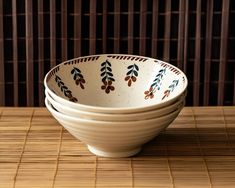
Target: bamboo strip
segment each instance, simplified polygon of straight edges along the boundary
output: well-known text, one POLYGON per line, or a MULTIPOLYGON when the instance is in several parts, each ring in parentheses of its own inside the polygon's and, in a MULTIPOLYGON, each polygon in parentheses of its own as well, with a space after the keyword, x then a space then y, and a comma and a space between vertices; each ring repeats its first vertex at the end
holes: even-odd
POLYGON ((107 10, 108 12, 107 7, 107 0, 103 0, 103 4, 102 19, 102 52, 105 53, 107 52, 107 10))
POLYGON ((17 177, 18 173, 22 158, 24 152, 25 146, 27 142, 27 137, 31 127, 31 124, 34 113, 34 111, 32 111, 32 115, 31 115, 29 123, 25 137, 22 150, 20 156, 19 161, 17 165, 16 171, 13 179, 14 181, 13 188, 17 187, 16 186, 17 177))
POLYGON ((0 0, 0 106, 4 106, 5 104, 5 86, 4 82, 5 84, 4 71, 4 43, 3 26, 3 0, 0 0))
POLYGON ((139 34, 140 32, 139 47, 140 45, 139 50, 139 54, 141 55, 145 55, 146 51, 146 30, 147 22, 146 24, 147 20, 147 1, 143 0, 141 0, 140 3, 140 26, 139 30, 140 28, 139 34))
POLYGON ((115 53, 119 53, 120 47, 120 0, 115 0, 114 3, 114 47, 113 52, 115 53))
POLYGON ((199 102, 200 90, 200 75, 201 51, 201 0, 197 0, 196 15, 196 28, 195 45, 195 50, 194 73, 193 96, 193 104, 194 106, 198 106, 200 101, 199 102))
POLYGON ((152 35, 151 50, 151 54, 153 58, 157 58, 157 42, 158 26, 158 7, 159 2, 160 1, 156 0, 154 1, 153 2, 152 18, 152 35))
POLYGON ((61 0, 61 55, 62 53, 61 58, 61 60, 62 62, 67 60, 68 56, 68 50, 67 33, 67 26, 68 28, 67 23, 67 0, 61 0))
POLYGON ((177 52, 177 67, 181 69, 183 69, 183 64, 184 48, 184 36, 185 32, 184 34, 185 27, 184 29, 185 25, 185 0, 180 0, 179 3, 179 18, 178 31, 178 35, 177 52))
POLYGON ((164 61, 165 61, 169 62, 170 58, 170 37, 171 31, 170 33, 171 29, 171 0, 166 0, 165 15, 165 19, 164 36, 164 48, 163 57, 164 61))
POLYGON ((13 88, 14 94, 14 106, 18 106, 19 103, 18 98, 18 65, 18 40, 17 23, 17 9, 16 0, 12 0, 12 13, 13 31, 13 64, 13 80, 14 90, 13 88))
POLYGON ((128 38, 127 36, 128 40, 128 53, 131 54, 133 53, 133 37, 134 29, 133 31, 134 27, 133 29, 134 23, 134 0, 129 0, 128 3, 128 38))
POLYGON ((81 17, 81 13, 82 1, 80 0, 75 0, 74 3, 74 57, 78 57, 81 56, 81 19, 82 21, 81 17))
POLYGON ((55 0, 51 0, 50 3, 50 66, 51 68, 55 66, 56 64, 56 7, 55 0))
POLYGON ((33 49, 33 8, 32 1, 30 0, 26 0, 25 3, 25 8, 26 16, 25 14, 26 24, 26 84, 27 102, 27 106, 34 106, 34 73, 33 69, 34 69, 33 63, 34 61, 33 52, 34 47, 33 49))
POLYGON ((213 17, 213 8, 214 4, 213 0, 208 0, 207 3, 206 23, 206 32, 205 55, 205 63, 204 80, 204 93, 205 93, 203 97, 203 103, 204 105, 208 105, 209 103, 209 97, 210 93, 209 88, 210 79, 211 71, 211 58, 212 40, 212 35, 213 17))
POLYGON ((96 53, 96 2, 97 4, 96 0, 92 0, 94 1, 90 2, 90 24, 89 33, 90 31, 89 36, 89 53, 92 55, 96 53))
POLYGON ((222 16, 221 27, 221 31, 220 50, 220 61, 219 70, 218 89, 218 105, 223 105, 224 101, 224 92, 225 78, 226 70, 227 52, 228 34, 229 22, 229 16, 230 0, 226 0, 228 1, 223 1, 222 8, 222 16))
POLYGON ((39 102, 39 106, 43 106, 44 104, 44 87, 43 83, 44 75, 44 23, 43 4, 44 6, 43 1, 39 0, 37 1, 38 5, 38 88, 39 102))

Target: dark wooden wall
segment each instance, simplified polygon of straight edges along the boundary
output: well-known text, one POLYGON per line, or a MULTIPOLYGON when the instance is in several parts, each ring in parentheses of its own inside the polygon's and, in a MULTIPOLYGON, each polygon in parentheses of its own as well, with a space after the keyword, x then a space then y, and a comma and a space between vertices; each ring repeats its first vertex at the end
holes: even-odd
POLYGON ((153 57, 167 61, 181 68, 187 75, 189 79, 187 105, 235 105, 235 1, 227 0, 100 0, 0 0, 0 106, 42 106, 44 102, 44 96, 43 79, 45 74, 50 68, 67 59, 84 55, 106 53, 121 53, 138 54, 153 57))

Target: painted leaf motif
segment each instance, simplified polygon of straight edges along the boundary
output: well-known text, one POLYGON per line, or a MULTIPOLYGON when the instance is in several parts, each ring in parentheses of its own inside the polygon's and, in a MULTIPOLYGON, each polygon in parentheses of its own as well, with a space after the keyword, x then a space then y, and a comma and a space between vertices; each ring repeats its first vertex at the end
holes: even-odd
POLYGON ((132 72, 132 70, 129 70, 127 73, 127 75, 130 75, 132 72))
POLYGON ((139 71, 139 67, 135 64, 134 65, 136 70, 139 71))
POLYGON ((101 75, 102 78, 104 76, 106 72, 102 72, 101 75))
POLYGON ((173 83, 175 83, 176 87, 178 85, 179 81, 180 80, 174 80, 173 83))
POLYGON ((111 63, 107 60, 106 59, 106 63, 111 67, 111 63))
POLYGON ((115 81, 115 79, 111 77, 110 76, 109 80, 114 81, 115 81))
POLYGON ((130 79, 130 76, 126 76, 125 78, 125 82, 126 81, 130 79))
POLYGON ((76 69, 72 69, 71 72, 71 74, 74 74, 75 70, 76 69))
POLYGON ((76 72, 81 73, 80 69, 79 69, 75 67, 74 66, 74 70, 76 70, 76 72))
POLYGON ((133 71, 133 72, 136 77, 138 76, 138 72, 137 71, 133 71))
POLYGON ((104 82, 106 80, 107 76, 105 76, 102 78, 102 82, 104 82))
POLYGON ((126 68, 128 69, 132 69, 133 67, 133 65, 130 65, 126 68))
POLYGON ((102 68, 104 65, 105 67, 106 61, 101 64, 102 68))
POLYGON ((103 72, 105 70, 105 66, 103 67, 102 67, 100 71, 103 72))
POLYGON ((113 76, 114 75, 110 72, 106 72, 109 76, 113 76))
POLYGON ((108 72, 109 71, 111 71, 113 70, 109 67, 107 67, 108 72))
POLYGON ((81 78, 83 78, 83 75, 79 73, 77 75, 81 78))

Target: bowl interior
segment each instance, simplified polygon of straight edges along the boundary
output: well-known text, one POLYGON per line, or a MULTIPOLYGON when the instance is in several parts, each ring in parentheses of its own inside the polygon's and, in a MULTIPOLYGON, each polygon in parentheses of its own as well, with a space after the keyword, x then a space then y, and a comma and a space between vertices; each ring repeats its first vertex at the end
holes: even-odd
POLYGON ((107 54, 108 55, 99 55, 82 57, 65 62, 53 68, 45 77, 45 86, 49 91, 66 100, 80 104, 85 105, 101 107, 123 108, 136 107, 143 107, 151 105, 160 104, 170 100, 182 94, 186 88, 187 84, 187 79, 184 73, 177 68, 169 64, 159 60, 140 56, 107 54))

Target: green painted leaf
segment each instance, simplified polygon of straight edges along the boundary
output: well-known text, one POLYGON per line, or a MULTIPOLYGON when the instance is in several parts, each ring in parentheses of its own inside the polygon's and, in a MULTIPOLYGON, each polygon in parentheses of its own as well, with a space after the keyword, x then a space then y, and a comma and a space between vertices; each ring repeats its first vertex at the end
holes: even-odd
POLYGON ((107 72, 102 72, 100 76, 103 77, 106 73, 107 72))
POLYGON ((103 72, 105 70, 105 66, 101 68, 100 71, 103 72))
POLYGON ((108 64, 111 68, 111 63, 107 60, 106 59, 106 64, 108 64))
POLYGON ((129 70, 127 73, 127 75, 130 75, 132 72, 132 70, 129 70))
POLYGON ((114 81, 115 81, 115 79, 111 77, 110 76, 109 80, 114 81))
POLYGON ((80 69, 79 69, 75 67, 74 66, 74 70, 76 70, 76 72, 81 73, 80 69))
POLYGON ((133 67, 133 65, 130 65, 126 68, 128 69, 132 69, 133 67))
POLYGON ((83 78, 83 75, 78 73, 77 75, 81 78, 83 78))
POLYGON ((105 76, 102 78, 102 82, 104 82, 106 80, 107 76, 105 76))
POLYGON ((107 72, 107 76, 108 75, 112 77, 114 75, 110 72, 107 72))
POLYGON ((136 70, 139 71, 139 67, 135 64, 134 65, 136 70))
POLYGON ((109 67, 107 67, 107 70, 111 72, 113 70, 109 67))
POLYGON ((138 76, 138 72, 136 71, 133 72, 136 77, 138 76))
POLYGON ((106 65, 106 61, 101 64, 102 67, 106 65))

